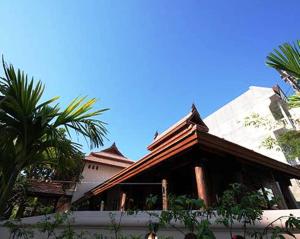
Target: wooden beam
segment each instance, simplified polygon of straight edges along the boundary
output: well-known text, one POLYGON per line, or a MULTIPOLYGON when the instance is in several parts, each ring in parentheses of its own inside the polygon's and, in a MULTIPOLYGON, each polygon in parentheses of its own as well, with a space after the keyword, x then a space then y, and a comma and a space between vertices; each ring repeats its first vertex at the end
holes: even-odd
POLYGON ((166 179, 162 179, 162 208, 163 210, 167 210, 168 209, 168 205, 167 190, 167 181, 166 179))
POLYGON ((208 205, 207 191, 203 168, 199 166, 196 166, 195 169, 195 174, 197 189, 198 198, 199 198, 203 199, 205 204, 208 205))
POLYGON ((186 149, 191 147, 197 144, 197 135, 190 131, 186 134, 182 134, 180 138, 176 139, 176 143, 172 143, 171 147, 168 145, 164 148, 160 150, 156 150, 147 155, 136 163, 121 171, 121 173, 116 175, 109 179, 107 183, 101 186, 96 187, 95 189, 91 190, 91 195, 97 195, 110 188, 127 179, 132 177, 145 170, 161 162, 166 159, 171 157, 186 149))
POLYGON ((125 207, 126 197, 126 193, 123 192, 121 195, 120 207, 120 211, 125 211, 125 207))

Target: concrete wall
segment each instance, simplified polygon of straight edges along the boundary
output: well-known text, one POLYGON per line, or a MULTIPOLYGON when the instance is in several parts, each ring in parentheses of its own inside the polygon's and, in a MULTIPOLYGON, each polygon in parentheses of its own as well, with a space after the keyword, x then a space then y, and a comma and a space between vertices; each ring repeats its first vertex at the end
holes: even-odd
POLYGON ((72 202, 76 201, 78 199, 84 195, 84 193, 100 184, 110 178, 121 170, 122 170, 122 168, 113 166, 114 165, 107 165, 94 163, 90 162, 86 162, 82 173, 82 178, 80 182, 76 185, 74 193, 73 192, 72 202))
POLYGON ((244 126, 244 118, 251 115, 253 113, 257 113, 262 117, 275 120, 270 108, 271 103, 275 100, 275 93, 271 88, 255 87, 250 87, 248 91, 247 91, 204 119, 204 121, 207 125, 210 133, 258 152, 282 162, 287 163, 286 159, 283 153, 274 149, 269 150, 261 146, 261 142, 269 135, 274 137, 273 130, 269 130, 262 127, 257 128, 244 126))
MULTIPOLYGON (((256 87, 253 86, 247 91, 204 119, 204 121, 207 125, 210 133, 227 140, 233 142, 284 163, 289 163, 282 151, 278 151, 275 146, 273 149, 268 149, 262 146, 262 141, 266 139, 269 136, 276 138, 275 132, 284 126, 280 126, 271 129, 263 127, 256 128, 252 126, 246 127, 244 125, 245 117, 249 116, 253 113, 257 113, 262 117, 268 119, 273 122, 276 122, 275 112, 274 108, 283 113, 281 118, 287 123, 285 128, 291 128, 295 127, 299 129, 299 124, 294 124, 289 118, 300 119, 300 108, 289 110, 285 102, 278 97, 274 92, 272 88, 256 87)), ((291 189, 296 200, 300 203, 300 193, 299 182, 292 180, 292 185, 291 189)))
MULTIPOLYGON (((120 212, 111 212, 103 211, 105 212, 93 211, 83 211, 79 212, 74 212, 71 216, 72 220, 71 227, 78 233, 83 231, 87 232, 91 235, 95 233, 102 234, 110 238, 114 238, 114 233, 110 230, 111 226, 111 223, 109 215, 111 213, 115 214, 115 218, 118 220, 120 216, 120 212)), ((122 235, 140 235, 143 239, 148 231, 148 225, 150 220, 155 222, 155 218, 150 218, 147 213, 143 212, 136 215, 125 215, 121 221, 121 231, 122 235)), ((300 217, 300 210, 273 210, 264 212, 262 220, 248 229, 262 231, 265 226, 276 219, 281 216, 293 214, 295 216, 300 217)), ((210 218, 212 223, 211 228, 215 234, 217 239, 225 239, 230 238, 228 230, 221 225, 214 223, 217 218, 210 218)), ((159 239, 160 236, 171 236, 175 239, 181 239, 185 237, 171 226, 166 228, 160 228, 157 234, 159 239)), ((26 218, 21 221, 28 229, 34 224, 43 220, 43 216, 38 216, 36 217, 26 218)), ((3 239, 9 238, 9 232, 7 228, 3 227, 0 222, 0 238, 3 239)), ((234 225, 233 233, 242 235, 242 225, 238 223, 234 225)), ((35 237, 33 238, 40 239, 48 238, 45 235, 35 231, 35 237)), ((282 219, 274 224, 274 226, 280 226, 284 225, 285 219, 282 219)), ((184 231, 184 228, 177 222, 173 222, 173 225, 184 231)), ((296 238, 300 238, 300 231, 294 231, 296 238)), ((64 228, 60 228, 56 231, 58 232, 64 228)), ((83 238, 94 238, 89 236, 83 238)), ((291 238, 293 237, 286 236, 286 238, 291 238)))

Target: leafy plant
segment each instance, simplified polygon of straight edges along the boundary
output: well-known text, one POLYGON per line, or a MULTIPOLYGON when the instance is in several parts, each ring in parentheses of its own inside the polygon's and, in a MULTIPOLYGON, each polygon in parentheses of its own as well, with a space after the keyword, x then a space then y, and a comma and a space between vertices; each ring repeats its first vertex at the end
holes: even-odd
POLYGON ((281 147, 284 152, 288 155, 289 159, 294 159, 300 156, 300 132, 295 130, 290 130, 286 132, 281 134, 278 138, 278 143, 281 147))
POLYGON ((10 232, 10 236, 9 239, 26 239, 33 238, 34 234, 33 230, 32 229, 24 228, 22 225, 21 221, 17 219, 18 220, 11 220, 4 223, 4 226, 8 228, 10 232))
POLYGON ((30 80, 26 74, 20 70, 16 71, 12 65, 8 65, 3 61, 4 77, 0 77, 0 187, 0 217, 4 217, 7 210, 7 202, 12 193, 12 189, 20 172, 31 168, 51 165, 55 165, 57 169, 67 167, 74 159, 77 160, 81 145, 71 140, 71 131, 89 140, 90 147, 103 145, 103 140, 106 134, 105 123, 93 117, 101 115, 106 109, 92 111, 93 107, 96 102, 96 99, 87 100, 86 97, 76 98, 64 109, 60 108, 57 102, 58 96, 42 102, 41 101, 44 91, 44 85, 39 81, 35 83, 33 79, 30 80), (65 131, 69 137, 66 137, 65 131))
POLYGON ((231 184, 229 189, 224 192, 217 207, 217 212, 220 217, 216 222, 222 224, 229 229, 230 236, 233 237, 232 227, 235 222, 242 222, 244 230, 244 238, 246 235, 246 229, 248 224, 255 224, 255 222, 261 220, 262 213, 262 209, 267 203, 264 197, 261 193, 255 191, 251 192, 244 186, 240 184, 234 183, 236 184, 231 184))
POLYGON ((53 218, 48 215, 45 215, 43 221, 37 223, 36 227, 40 232, 45 233, 46 233, 47 237, 47 239, 53 236, 56 238, 57 238, 55 231, 59 226, 64 224, 68 219, 69 214, 67 213, 62 213, 64 214, 59 213, 55 213, 57 214, 54 214, 53 218))
POLYGON ((118 219, 116 218, 116 214, 112 213, 109 213, 109 214, 111 225, 110 229, 113 231, 115 237, 113 238, 116 239, 123 239, 123 235, 121 233, 121 223, 122 219, 125 214, 123 210, 122 212, 121 210, 120 215, 118 219))
MULTIPOLYGON (((208 219, 212 212, 206 208, 203 200, 199 199, 192 198, 185 195, 178 196, 172 195, 168 195, 168 199, 169 211, 163 211, 159 214, 150 214, 156 216, 159 220, 159 226, 165 227, 170 226, 175 229, 186 237, 196 237, 200 239, 211 238, 215 238, 213 232, 209 229, 210 223, 208 219), (173 225, 171 221, 180 221, 184 226, 187 232, 183 231, 179 228, 173 225)), ((148 201, 153 202, 149 198, 148 201)))
POLYGON ((296 90, 299 92, 300 88, 299 89, 300 69, 300 41, 298 40, 292 44, 286 43, 283 44, 278 47, 278 49, 274 49, 274 51, 267 56, 267 59, 266 64, 280 72, 283 77, 284 77, 285 81, 288 81, 294 88, 296 90))
POLYGON ((300 94, 298 93, 295 94, 288 97, 288 106, 291 108, 295 108, 300 107, 300 94))
MULTIPOLYGON (((300 153, 300 132, 297 130, 287 129, 282 132, 275 138, 272 136, 268 136, 261 142, 261 146, 267 149, 271 149, 275 148, 278 152, 280 150, 286 154, 289 161, 294 163, 295 158, 299 157, 300 153)), ((285 126, 278 121, 270 120, 263 117, 256 113, 252 113, 252 114, 244 118, 244 126, 248 127, 251 126, 257 128, 261 127, 267 130, 275 129, 279 126, 285 126)))
POLYGON ((269 233, 270 235, 271 233, 271 238, 274 239, 285 239, 284 235, 288 235, 293 238, 297 238, 296 237, 293 233, 295 229, 299 230, 300 228, 300 217, 295 217, 295 216, 291 214, 288 216, 282 216, 273 221, 268 225, 267 225, 263 231, 264 232, 257 233, 253 233, 252 236, 256 239, 261 239, 265 237, 267 238, 269 233), (285 222, 284 226, 273 226, 274 223, 280 220, 285 219, 283 218, 288 218, 285 222))
MULTIPOLYGON (((244 229, 251 238, 259 239, 268 238, 284 238, 284 235, 289 235, 294 238, 296 238, 294 234, 294 230, 300 230, 300 218, 292 215, 286 216, 282 216, 278 218, 265 227, 264 231, 246 230, 248 225, 259 221, 261 217, 261 212, 258 208, 253 208, 254 201, 258 198, 256 194, 252 192, 245 193, 244 188, 240 185, 234 184, 231 189, 227 190, 218 208, 221 211, 219 216, 221 217, 219 222, 229 227, 232 219, 232 223, 239 221, 244 223, 244 229), (284 224, 280 227, 275 225, 275 222, 286 219, 284 224), (241 205, 235 208, 234 203, 241 205), (246 206, 247 202, 253 206, 246 206)), ((164 223, 164 226, 171 226, 178 231, 190 239, 213 239, 215 236, 211 229, 210 215, 212 215, 211 209, 201 208, 198 210, 194 210, 196 206, 202 205, 201 200, 190 198, 186 196, 181 196, 177 197, 173 196, 170 211, 164 211, 160 214, 148 214, 152 216, 155 215, 158 220, 164 223), (182 231, 178 228, 172 225, 172 221, 180 221, 184 226, 187 231, 182 231)), ((76 232, 73 225, 74 219, 70 213, 57 213, 51 216, 46 214, 42 221, 29 227, 22 224, 22 220, 10 220, 5 223, 5 226, 8 227, 11 233, 9 239, 29 239, 34 237, 34 230, 37 230, 48 239, 107 239, 111 238, 100 233, 90 233, 87 231, 76 232)), ((121 221, 125 213, 120 214, 118 219, 115 214, 111 213, 111 227, 114 231, 114 235, 112 238, 125 239, 142 239, 141 235, 132 235, 126 236, 121 234, 121 221)), ((156 238, 156 234, 147 233, 146 238, 156 238)), ((233 239, 245 238, 245 232, 244 237, 237 235, 232 235, 233 239)), ((159 238, 172 239, 171 237, 159 235, 159 238)), ((150 228, 150 232, 157 232, 155 228, 150 228)))

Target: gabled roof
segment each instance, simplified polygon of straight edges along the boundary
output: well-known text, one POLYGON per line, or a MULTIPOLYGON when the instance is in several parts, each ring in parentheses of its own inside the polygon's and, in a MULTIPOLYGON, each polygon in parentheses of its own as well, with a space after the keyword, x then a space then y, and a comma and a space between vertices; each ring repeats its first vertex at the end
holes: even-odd
POLYGON ((99 152, 91 152, 90 155, 89 155, 85 157, 85 161, 89 161, 94 163, 110 165, 124 168, 134 163, 134 161, 132 161, 127 158, 120 152, 115 143, 113 143, 110 147, 103 150, 99 152))
POLYGON ((42 194, 54 196, 58 196, 65 195, 65 192, 63 188, 63 183, 54 181, 46 182, 47 181, 30 180, 27 191, 32 194, 42 194))
POLYGON ((150 168, 167 159, 196 145, 198 145, 204 148, 208 148, 231 154, 236 156, 242 160, 254 163, 277 171, 285 174, 292 178, 296 178, 300 179, 300 169, 288 165, 275 160, 251 150, 208 133, 208 128, 203 122, 195 106, 193 106, 190 113, 167 130, 161 134, 159 138, 156 138, 148 148, 151 152, 127 168, 124 169, 106 181, 87 192, 84 197, 78 200, 79 201, 86 199, 94 195, 97 195, 118 184, 150 168))
POLYGON ((158 134, 156 131, 155 136, 153 142, 146 148, 151 151, 153 150, 165 142, 175 134, 180 131, 185 127, 188 125, 197 125, 198 129, 204 132, 208 132, 209 130, 208 128, 201 118, 199 113, 196 107, 193 103, 191 109, 191 110, 188 114, 173 125, 163 132, 164 133, 158 134))
POLYGON ((102 152, 110 153, 111 154, 121 156, 121 157, 126 158, 119 150, 116 145, 115 142, 110 146, 110 147, 101 151, 102 152))

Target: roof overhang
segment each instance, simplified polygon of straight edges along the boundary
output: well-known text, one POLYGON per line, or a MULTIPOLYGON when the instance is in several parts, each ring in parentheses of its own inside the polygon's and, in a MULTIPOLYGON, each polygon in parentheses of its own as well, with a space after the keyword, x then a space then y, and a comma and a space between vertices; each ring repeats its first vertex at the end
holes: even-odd
POLYGON ((168 130, 157 140, 154 141, 150 146, 151 152, 138 161, 126 168, 122 170, 114 176, 101 184, 92 189, 76 202, 80 202, 93 196, 98 195, 120 183, 135 176, 144 171, 149 169, 158 164, 176 155, 197 145, 206 149, 216 150, 236 156, 240 160, 275 170, 292 178, 300 179, 300 169, 291 166, 280 162, 251 150, 208 133, 207 127, 203 124, 198 112, 193 112, 194 108, 191 113, 168 130))
POLYGON ((123 170, 105 182, 89 191, 84 198, 86 199, 92 196, 98 195, 112 187, 146 170, 147 170, 161 162, 190 148, 196 145, 207 147, 231 154, 237 156, 242 160, 256 164, 283 173, 291 178, 296 178, 300 179, 300 169, 285 164, 246 148, 210 134, 201 131, 200 132, 196 125, 186 130, 176 137, 172 143, 164 145, 164 146, 154 151, 147 155, 139 161, 127 168, 123 170))

